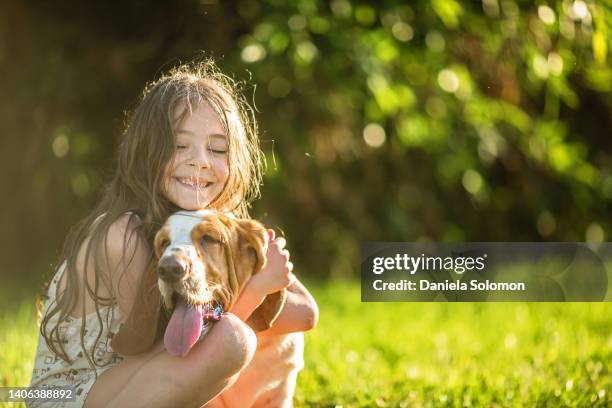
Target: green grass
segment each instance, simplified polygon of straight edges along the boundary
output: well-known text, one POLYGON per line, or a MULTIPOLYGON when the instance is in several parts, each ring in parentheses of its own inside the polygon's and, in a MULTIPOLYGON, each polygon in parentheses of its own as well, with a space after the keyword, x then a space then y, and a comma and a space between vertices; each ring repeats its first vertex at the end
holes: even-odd
MULTIPOLYGON (((38 338, 38 329, 35 317, 35 306, 34 301, 25 301, 14 304, 7 302, 8 294, 2 298, 0 313, 0 386, 7 387, 24 387, 29 385, 38 338)), ((5 402, 0 402, 0 407, 13 406, 5 402)), ((24 403, 16 403, 14 407, 25 407, 24 403)))
MULTIPOLYGON (((598 303, 488 303, 361 303, 359 285, 355 283, 331 283, 324 286, 310 287, 320 306, 319 326, 306 337, 306 367, 300 374, 296 396, 296 406, 390 407, 411 406, 609 406, 612 402, 612 304, 598 303)), ((19 303, 0 309, 0 386, 25 386, 29 382, 37 338, 33 301, 19 303)))
POLYGON ((609 406, 611 402, 612 366, 612 304, 596 303, 360 303, 359 284, 335 283, 313 291, 320 307, 320 321, 317 329, 306 335, 306 366, 299 378, 296 403, 302 406, 329 406, 340 405, 344 407, 397 406, 488 406, 609 406))

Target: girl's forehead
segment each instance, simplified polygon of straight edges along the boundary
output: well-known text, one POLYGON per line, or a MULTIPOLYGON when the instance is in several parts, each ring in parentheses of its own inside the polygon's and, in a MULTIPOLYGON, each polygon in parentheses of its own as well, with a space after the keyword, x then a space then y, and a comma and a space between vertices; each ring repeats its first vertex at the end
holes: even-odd
POLYGON ((221 142, 227 142, 228 138, 225 134, 216 134, 214 133, 210 134, 207 132, 195 132, 180 128, 175 131, 175 135, 178 137, 185 137, 193 139, 204 138, 207 140, 221 142))
POLYGON ((191 105, 191 110, 184 104, 180 105, 175 109, 174 116, 175 127, 176 131, 181 130, 187 131, 198 135, 204 132, 208 134, 226 135, 224 122, 218 112, 205 100, 195 105, 191 105))

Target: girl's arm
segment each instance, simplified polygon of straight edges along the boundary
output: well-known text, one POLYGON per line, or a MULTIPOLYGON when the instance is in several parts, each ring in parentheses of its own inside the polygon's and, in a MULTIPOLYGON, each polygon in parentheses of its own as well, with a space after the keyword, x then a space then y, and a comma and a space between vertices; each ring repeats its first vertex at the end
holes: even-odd
POLYGON ((95 265, 97 261, 101 274, 98 278, 99 283, 98 296, 105 297, 114 296, 122 318, 124 322, 131 311, 140 281, 147 267, 150 256, 150 252, 146 244, 134 234, 130 239, 125 239, 137 226, 137 222, 128 215, 123 215, 110 225, 107 236, 103 238, 102 248, 92 248, 92 252, 86 264, 86 250, 92 237, 87 237, 79 249, 76 262, 76 271, 79 282, 79 290, 78 297, 75 307, 70 313, 82 314, 83 297, 85 295, 86 313, 94 312, 95 308, 94 300, 86 293, 82 293, 81 287, 84 278, 92 288, 96 277, 95 265))
POLYGON ((124 323, 131 312, 143 276, 147 269, 151 253, 146 243, 136 234, 131 235, 139 222, 128 215, 123 215, 110 226, 105 242, 109 258, 102 257, 101 263, 106 270, 110 277, 114 295, 124 323))

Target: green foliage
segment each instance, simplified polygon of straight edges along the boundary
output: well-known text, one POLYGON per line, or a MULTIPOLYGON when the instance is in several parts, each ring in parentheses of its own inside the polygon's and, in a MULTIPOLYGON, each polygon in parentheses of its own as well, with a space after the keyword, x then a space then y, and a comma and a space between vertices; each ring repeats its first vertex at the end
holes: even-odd
MULTIPOLYGON (((277 219, 300 248, 324 247, 325 255, 308 261, 309 270, 328 271, 329 259, 346 258, 345 247, 338 242, 373 240, 581 240, 606 237, 610 199, 610 114, 612 107, 606 75, 610 75, 608 27, 612 22, 611 10, 599 3, 558 1, 548 5, 509 1, 459 2, 444 0, 403 4, 393 1, 365 3, 309 1, 307 14, 298 6, 263 6, 254 23, 285 33, 290 40, 283 54, 269 54, 249 64, 254 77, 264 83, 280 76, 293 85, 283 104, 275 103, 273 93, 256 95, 263 119, 272 111, 278 119, 272 122, 262 121, 272 139, 281 139, 275 146, 277 156, 291 158, 291 165, 274 174, 276 181, 265 193, 290 198, 279 202, 265 197, 255 208, 277 219), (314 48, 309 60, 287 64, 305 43, 314 48), (323 33, 310 28, 314 20, 330 22, 323 33), (301 234, 299 223, 315 224, 311 234, 301 234), (301 214, 293 227, 283 222, 296 212, 301 214), (335 225, 336 234, 327 234, 328 224, 335 225), (590 229, 604 232, 603 236, 587 233, 590 229), (315 247, 312 240, 327 240, 315 247), (279 20, 279 12, 291 17, 279 20), (549 222, 542 227, 542 216, 549 222)), ((232 65, 238 66, 245 61, 232 60, 232 65)), ((352 274, 342 269, 335 274, 352 274)))
POLYGON ((18 28, 11 34, 12 54, 2 54, 6 89, 0 97, 4 172, 2 191, 7 191, 0 248, 15 248, 5 255, 10 270, 36 269, 53 261, 68 228, 90 210, 110 175, 124 108, 131 108, 145 83, 180 60, 190 60, 201 51, 218 58, 223 70, 251 84, 244 89, 256 107, 268 164, 262 199, 255 204, 254 215, 286 232, 294 259, 309 275, 355 275, 358 242, 368 240, 534 240, 600 240, 609 237, 612 192, 611 111, 612 70, 610 64, 612 12, 605 2, 560 0, 543 3, 491 0, 468 2, 449 0, 407 2, 334 0, 203 2, 193 1, 142 6, 138 2, 85 7, 33 5, 4 5, 1 16, 18 28), (42 238, 41 256, 32 259, 28 242, 32 229, 42 238))

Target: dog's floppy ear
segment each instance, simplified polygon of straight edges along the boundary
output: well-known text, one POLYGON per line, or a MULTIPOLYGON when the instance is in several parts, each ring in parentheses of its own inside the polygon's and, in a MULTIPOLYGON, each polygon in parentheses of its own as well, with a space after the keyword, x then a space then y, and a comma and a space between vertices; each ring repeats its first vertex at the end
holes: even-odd
POLYGON ((279 315, 284 306, 286 299, 286 289, 281 289, 283 290, 267 295, 262 303, 252 314, 247 320, 247 324, 256 332, 264 331, 270 328, 279 315))
POLYGON ((249 219, 237 219, 238 226, 237 231, 239 235, 239 243, 241 251, 249 252, 249 256, 253 258, 252 275, 262 270, 266 262, 266 254, 268 242, 268 235, 266 229, 260 222, 249 219))
MULTIPOLYGON (((253 220, 246 219, 238 220, 241 251, 240 258, 250 258, 250 264, 252 269, 251 276, 261 271, 265 265, 268 239, 268 235, 264 226, 260 223, 253 220)), ((281 289, 283 290, 267 295, 261 305, 257 307, 247 320, 247 323, 256 333, 270 328, 280 313, 286 301, 286 289, 281 289)))
POLYGON ((160 320, 164 317, 160 312, 160 294, 157 288, 157 276, 154 269, 155 261, 154 259, 142 276, 132 309, 129 315, 111 341, 111 347, 117 352, 124 355, 135 355, 145 352, 153 346, 159 336, 159 329, 162 324, 160 320))

